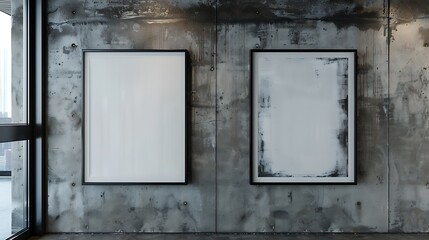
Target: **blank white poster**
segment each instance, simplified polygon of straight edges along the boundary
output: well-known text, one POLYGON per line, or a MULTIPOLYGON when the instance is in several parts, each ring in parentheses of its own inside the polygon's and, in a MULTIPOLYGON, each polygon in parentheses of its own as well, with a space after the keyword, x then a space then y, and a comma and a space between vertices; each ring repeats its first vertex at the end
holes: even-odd
POLYGON ((255 182, 316 182, 354 182, 354 52, 254 52, 253 59, 253 127, 253 174, 255 182))
POLYGON ((184 183, 186 179, 186 126, 186 53, 173 51, 151 52, 110 52, 86 51, 84 65, 85 93, 85 146, 84 179, 85 183, 184 183))

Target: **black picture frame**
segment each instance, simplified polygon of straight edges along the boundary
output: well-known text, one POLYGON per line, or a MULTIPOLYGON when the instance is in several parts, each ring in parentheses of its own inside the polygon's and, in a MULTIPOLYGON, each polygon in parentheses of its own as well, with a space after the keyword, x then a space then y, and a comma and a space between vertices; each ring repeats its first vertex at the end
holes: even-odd
MULTIPOLYGON (((249 172, 251 185, 277 185, 288 184, 317 185, 321 184, 352 185, 357 184, 356 169, 356 111, 357 53, 356 49, 310 49, 306 50, 274 49, 251 49, 250 54, 250 87, 251 91, 250 110, 250 165, 249 172), (327 109, 335 113, 343 120, 344 107, 347 113, 347 125, 340 121, 341 130, 338 134, 338 143, 327 145, 329 149, 344 151, 344 142, 346 142, 347 156, 345 160, 343 152, 336 160, 341 167, 335 166, 335 171, 331 172, 322 171, 323 167, 331 166, 332 162, 321 167, 317 157, 310 159, 304 156, 317 155, 310 152, 318 152, 318 147, 311 149, 312 145, 303 146, 300 142, 306 142, 306 144, 317 143, 316 139, 307 139, 312 134, 310 130, 303 134, 307 138, 294 142, 298 131, 304 129, 303 125, 309 121, 291 116, 297 112, 293 108, 304 110, 306 106, 311 106, 307 109, 317 108, 311 104, 318 101, 308 101, 299 95, 316 95, 330 88, 320 90, 316 87, 310 85, 314 80, 311 75, 319 70, 319 79, 321 74, 335 75, 335 79, 327 82, 336 88, 332 81, 340 82, 347 81, 346 95, 343 84, 337 84, 339 95, 337 106, 332 99, 328 98, 332 105, 326 104, 327 109), (311 154, 304 153, 300 162, 296 152, 305 149, 311 154), (346 68, 347 72, 341 76, 333 71, 335 67, 341 72, 346 68), (302 93, 296 89, 309 87, 308 92, 302 93), (321 172, 317 174, 318 169, 309 169, 307 175, 305 172, 307 167, 317 167, 321 172), (289 93, 281 93, 282 89, 288 89, 289 93), (289 160, 278 156, 291 156, 289 160), (267 157, 260 152, 270 152, 267 157), (284 126, 291 123, 298 123, 291 126, 284 126), (272 92, 275 99, 269 94, 273 88, 272 92), (326 69, 322 66, 326 60, 326 69), (288 149, 287 143, 291 143, 289 147, 294 149, 288 149), (310 82, 307 87, 303 82, 310 82), (293 113, 286 117, 286 112, 293 113), (295 175, 290 173, 295 170, 295 175), (346 103, 340 103, 340 99, 346 103), (270 108, 276 110, 265 110, 270 108), (283 129, 293 129, 288 131, 283 129)), ((329 134, 325 134, 331 142, 335 142, 329 134)), ((319 99, 324 103, 329 100, 319 99)), ((329 115, 324 117, 329 120, 329 115)))
POLYGON ((83 122, 82 127, 82 172, 82 185, 185 185, 189 184, 191 180, 190 165, 190 153, 191 147, 189 143, 190 139, 190 111, 191 95, 192 67, 190 55, 188 50, 184 49, 167 50, 165 49, 82 49, 83 61, 82 73, 83 89, 83 96, 82 119, 83 122), (87 180, 85 163, 87 160, 85 155, 87 150, 86 141, 86 130, 89 126, 86 126, 86 103, 87 99, 86 92, 86 81, 89 81, 85 77, 85 68, 89 52, 90 53, 147 53, 151 54, 178 53, 183 53, 185 58, 183 67, 185 72, 184 81, 185 94, 184 105, 184 137, 184 177, 183 181, 107 181, 91 181, 87 180))

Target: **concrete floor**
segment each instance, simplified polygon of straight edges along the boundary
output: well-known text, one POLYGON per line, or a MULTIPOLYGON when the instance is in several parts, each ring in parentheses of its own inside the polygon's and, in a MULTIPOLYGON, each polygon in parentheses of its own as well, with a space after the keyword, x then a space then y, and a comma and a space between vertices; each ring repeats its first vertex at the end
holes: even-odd
POLYGON ((88 239, 95 240, 347 240, 351 239, 368 240, 429 240, 429 234, 278 234, 274 235, 270 234, 49 234, 42 237, 33 237, 32 240, 84 240, 88 239))

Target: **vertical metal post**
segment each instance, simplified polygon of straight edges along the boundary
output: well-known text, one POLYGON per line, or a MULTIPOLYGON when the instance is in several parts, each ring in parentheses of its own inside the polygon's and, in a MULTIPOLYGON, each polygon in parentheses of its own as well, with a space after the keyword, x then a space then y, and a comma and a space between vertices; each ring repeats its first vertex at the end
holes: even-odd
POLYGON ((33 130, 33 135, 30 141, 29 172, 30 202, 29 207, 30 208, 29 215, 29 225, 32 235, 41 235, 45 233, 46 194, 45 151, 45 108, 45 70, 44 72, 45 60, 44 52, 45 46, 45 8, 44 0, 33 0, 28 2, 29 6, 29 26, 28 30, 29 34, 29 44, 28 49, 29 63, 29 94, 30 124, 33 130))

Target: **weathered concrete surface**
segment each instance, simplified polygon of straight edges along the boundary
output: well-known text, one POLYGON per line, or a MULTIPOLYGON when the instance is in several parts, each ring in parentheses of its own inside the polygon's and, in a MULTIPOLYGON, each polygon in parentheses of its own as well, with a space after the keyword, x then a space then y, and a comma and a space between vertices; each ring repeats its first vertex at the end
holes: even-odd
POLYGON ((48 40, 48 75, 48 172, 48 232, 193 232, 198 231, 209 232, 215 230, 215 151, 215 72, 210 70, 214 62, 212 53, 215 49, 215 8, 210 1, 82 1, 53 0, 48 2, 48 40), (116 49, 186 49, 190 50, 193 66, 192 125, 191 144, 192 180, 188 186, 81 186, 82 145, 82 49, 116 49))
POLYGON ((241 0, 237 1, 231 0, 220 0, 218 15, 220 22, 238 23, 273 22, 289 22, 307 20, 319 20, 334 23, 338 28, 354 26, 364 29, 374 29, 378 30, 383 24, 376 19, 384 18, 387 13, 387 1, 379 0, 356 0, 350 1, 328 0, 286 0, 288 1, 274 0, 259 1, 257 0, 241 0))
MULTIPOLYGON (((327 0, 218 1, 217 8, 214 1, 187 0, 139 1, 83 1, 49 0, 48 126, 49 207, 48 232, 301 232, 305 231, 324 232, 336 231, 355 232, 418 232, 429 231, 428 160, 428 78, 429 6, 424 0, 390 0, 390 32, 388 28, 388 0, 357 0, 349 1, 327 0), (86 48, 108 49, 119 48, 173 49, 182 48, 190 50, 193 62, 192 137, 192 180, 189 186, 81 186, 82 149, 81 144, 82 110, 82 49, 86 48), (251 48, 316 49, 358 49, 358 77, 357 154, 358 186, 249 186, 249 115, 250 105, 249 52, 251 48)), ((421 239, 427 235, 413 235, 421 239)), ((400 234, 398 239, 407 239, 400 234)))
POLYGON ((88 239, 97 240, 349 240, 353 239, 370 240, 424 240, 429 239, 429 235, 423 234, 346 234, 274 234, 276 235, 268 234, 221 234, 170 234, 166 235, 158 234, 95 234, 91 235, 87 234, 70 234, 65 235, 48 235, 41 237, 33 237, 32 240, 84 240, 88 239))
POLYGON ((429 95, 428 80, 429 74, 428 70, 429 42, 429 22, 427 18, 429 14, 429 8, 427 1, 421 0, 406 1, 402 0, 395 0, 391 2, 392 34, 390 41, 390 105, 389 137, 390 185, 389 203, 390 209, 390 230, 394 232, 429 232, 429 161, 429 110, 428 99, 429 95))
POLYGON ((218 53, 218 75, 217 86, 218 126, 217 131, 218 231, 223 232, 382 232, 388 231, 387 216, 387 100, 387 14, 385 2, 381 1, 354 1, 347 3, 343 1, 319 1, 305 2, 310 8, 302 7, 302 1, 271 1, 267 4, 243 1, 236 4, 228 0, 226 5, 220 4, 219 8, 218 53), (249 52, 251 48, 276 49, 358 49, 358 71, 357 150, 358 186, 353 186, 286 186, 249 186, 250 103, 249 52), (229 9, 239 9, 243 2, 249 7, 248 11, 235 11, 229 9))

